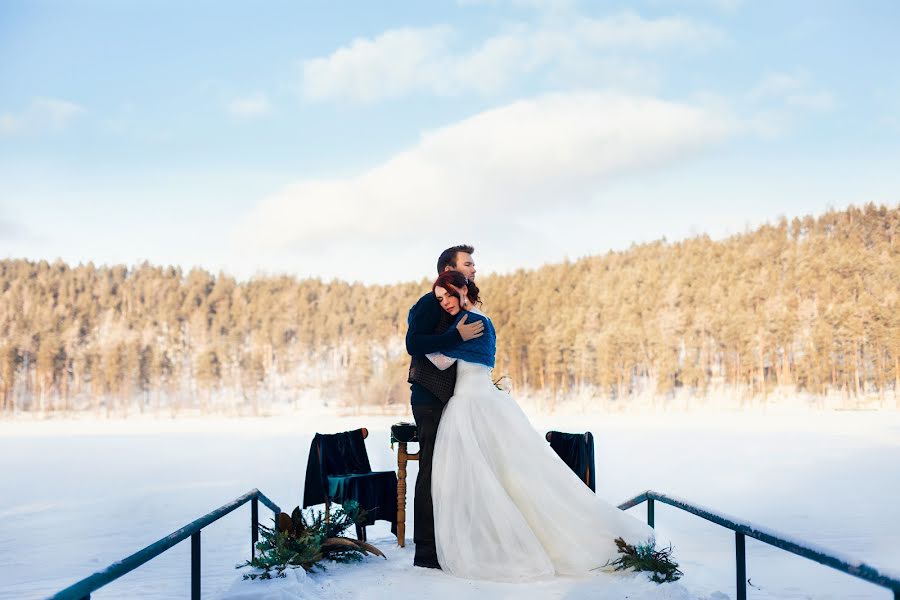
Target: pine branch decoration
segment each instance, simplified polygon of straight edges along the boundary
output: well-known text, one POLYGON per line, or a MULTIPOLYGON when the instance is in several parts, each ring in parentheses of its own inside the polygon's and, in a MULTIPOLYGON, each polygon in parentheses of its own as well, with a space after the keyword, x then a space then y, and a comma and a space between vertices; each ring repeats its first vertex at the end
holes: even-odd
POLYGON ((627 543, 621 537, 614 540, 619 552, 623 556, 608 562, 604 566, 614 566, 616 571, 631 569, 635 571, 644 571, 649 572, 651 581, 658 583, 675 582, 684 575, 679 569, 677 564, 672 558, 672 546, 657 550, 655 541, 651 540, 643 544, 633 545, 627 543))
POLYGON ((351 500, 333 513, 329 521, 325 520, 323 511, 312 511, 308 517, 297 506, 290 515, 281 512, 273 520, 273 528, 259 524, 260 541, 256 543, 257 557, 236 566, 236 568, 253 567, 263 572, 243 574, 243 579, 270 579, 274 577, 285 577, 285 569, 301 567, 306 571, 311 571, 315 568, 326 569, 322 563, 325 559, 341 563, 358 562, 369 553, 386 558, 384 554, 373 545, 342 536, 343 532, 351 526, 365 521, 367 513, 351 500))

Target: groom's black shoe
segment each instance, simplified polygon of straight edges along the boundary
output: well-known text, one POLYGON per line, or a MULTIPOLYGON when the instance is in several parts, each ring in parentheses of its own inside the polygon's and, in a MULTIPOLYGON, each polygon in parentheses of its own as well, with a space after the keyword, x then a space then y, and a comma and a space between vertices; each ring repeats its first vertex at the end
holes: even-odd
POLYGON ((441 569, 440 565, 436 559, 415 559, 414 562, 414 566, 436 569, 441 569))

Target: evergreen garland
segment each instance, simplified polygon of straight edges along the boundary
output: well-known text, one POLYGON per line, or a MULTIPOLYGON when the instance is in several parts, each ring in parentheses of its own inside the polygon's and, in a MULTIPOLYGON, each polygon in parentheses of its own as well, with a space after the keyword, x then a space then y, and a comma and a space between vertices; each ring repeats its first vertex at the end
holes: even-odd
POLYGON ((259 524, 260 541, 256 544, 257 555, 252 559, 236 566, 236 568, 253 567, 263 572, 243 574, 243 579, 272 579, 274 570, 276 577, 285 577, 284 571, 288 568, 302 567, 307 572, 317 567, 325 569, 322 563, 325 559, 342 563, 357 562, 370 553, 384 557, 383 553, 371 544, 342 536, 343 532, 351 526, 366 521, 366 511, 360 508, 356 502, 348 501, 331 515, 327 522, 324 511, 312 511, 308 518, 297 506, 291 514, 281 513, 273 520, 273 528, 259 524))
POLYGON ((657 583, 674 582, 681 578, 683 574, 678 568, 678 564, 672 559, 672 545, 656 551, 656 541, 650 540, 644 544, 639 544, 635 546, 628 544, 621 537, 614 540, 621 556, 615 560, 607 562, 604 566, 615 566, 616 571, 631 569, 635 571, 651 572, 650 579, 657 583))

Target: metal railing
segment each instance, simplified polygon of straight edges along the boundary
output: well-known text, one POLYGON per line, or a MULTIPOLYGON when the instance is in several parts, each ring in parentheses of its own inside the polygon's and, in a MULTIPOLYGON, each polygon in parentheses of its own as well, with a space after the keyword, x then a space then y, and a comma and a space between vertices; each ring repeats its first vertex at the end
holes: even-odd
MULTIPOLYGON (((738 520, 689 503, 681 499, 649 490, 619 505, 624 511, 647 501, 647 520, 650 527, 655 527, 655 500, 670 505, 734 531, 735 537, 737 600, 747 600, 747 591, 745 538, 749 537, 893 591, 895 600, 900 600, 900 578, 890 576, 863 562, 837 556, 794 540, 787 539, 777 533, 747 522, 738 520)), ((255 556, 255 547, 258 540, 258 503, 261 502, 276 514, 281 512, 279 507, 256 488, 127 557, 51 596, 49 600, 89 600, 91 593, 139 567, 187 538, 191 536, 191 599, 200 599, 200 533, 202 529, 248 502, 251 502, 251 557, 255 556)))
POLYGON ((900 600, 900 578, 888 575, 861 561, 835 555, 820 548, 815 548, 796 540, 790 540, 773 531, 702 508, 675 497, 649 490, 619 505, 620 509, 625 510, 647 501, 647 520, 650 527, 655 527, 655 500, 667 504, 698 516, 704 519, 734 531, 735 537, 737 600, 747 600, 747 589, 745 538, 750 537, 797 555, 893 591, 895 600, 900 600))
POLYGON ((89 600, 91 593, 132 571, 186 539, 191 537, 191 600, 200 600, 200 575, 201 569, 200 552, 201 548, 200 533, 203 528, 218 520, 248 502, 251 502, 251 557, 255 556, 255 547, 258 540, 258 503, 261 502, 277 515, 280 511, 279 507, 257 489, 254 489, 129 556, 112 564, 105 569, 87 577, 51 596, 49 600, 89 600))

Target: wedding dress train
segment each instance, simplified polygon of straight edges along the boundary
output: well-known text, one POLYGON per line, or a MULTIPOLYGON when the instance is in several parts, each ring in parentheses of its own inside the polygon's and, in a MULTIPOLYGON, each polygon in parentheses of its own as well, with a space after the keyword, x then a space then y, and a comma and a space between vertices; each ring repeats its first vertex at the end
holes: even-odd
POLYGON ((513 398, 493 385, 489 366, 459 360, 455 393, 447 405, 441 419, 434 451, 432 489, 438 560, 445 571, 461 577, 499 581, 524 581, 556 575, 585 575, 618 556, 613 539, 621 536, 629 543, 641 543, 653 538, 653 530, 644 523, 597 497, 554 452, 542 436, 537 433, 513 398))

